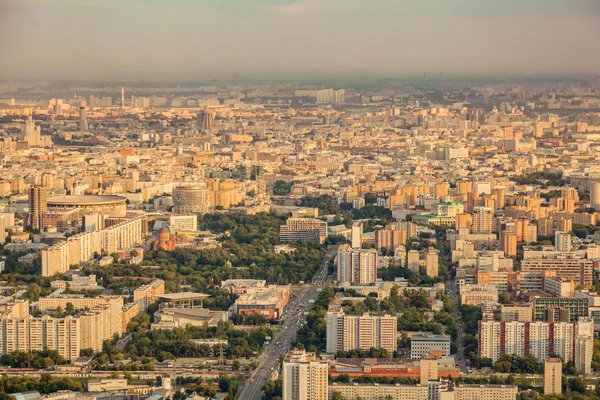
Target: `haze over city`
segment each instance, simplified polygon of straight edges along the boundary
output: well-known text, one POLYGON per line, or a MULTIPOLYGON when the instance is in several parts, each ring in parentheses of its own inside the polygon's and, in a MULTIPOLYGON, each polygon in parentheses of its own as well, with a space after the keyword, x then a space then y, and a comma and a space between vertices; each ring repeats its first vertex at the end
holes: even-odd
POLYGON ((600 400, 600 0, 0 0, 0 400, 600 400))
POLYGON ((0 5, 0 76, 8 79, 135 80, 198 80, 227 77, 236 72, 244 77, 276 77, 281 78, 377 75, 412 76, 446 74, 453 77, 482 76, 563 76, 593 74, 600 69, 600 53, 596 51, 600 38, 600 2, 593 0, 520 0, 497 1, 463 0, 368 0, 194 0, 4 0, 0 5))

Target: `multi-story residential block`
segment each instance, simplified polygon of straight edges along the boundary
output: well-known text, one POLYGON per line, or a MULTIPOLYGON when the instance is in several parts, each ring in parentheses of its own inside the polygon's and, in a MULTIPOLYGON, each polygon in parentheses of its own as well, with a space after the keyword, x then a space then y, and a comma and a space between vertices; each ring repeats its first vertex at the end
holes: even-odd
POLYGON ((364 226, 363 222, 359 221, 354 221, 351 230, 351 247, 354 248, 360 248, 362 247, 363 237, 363 232, 364 226))
POLYGON ((327 352, 330 353, 360 349, 367 350, 371 348, 377 348, 386 349, 391 355, 397 348, 397 317, 393 316, 385 315, 364 314, 360 316, 345 315, 341 308, 332 308, 326 313, 327 333, 327 352))
POLYGON ((134 294, 133 301, 138 304, 138 312, 145 312, 150 304, 156 301, 157 297, 165 293, 165 282, 160 279, 156 279, 150 283, 143 285, 139 287, 134 290, 134 294))
POLYGON ((300 240, 323 244, 327 235, 327 222, 318 219, 302 218, 288 218, 285 225, 280 225, 280 241, 295 241, 300 240))
POLYGON ((562 394, 562 384, 563 364, 561 358, 547 358, 544 363, 544 395, 558 395, 562 394))
POLYGON ((337 392, 343 400, 352 400, 356 399, 373 400, 383 399, 398 400, 428 400, 429 393, 429 389, 427 385, 409 385, 359 384, 347 384, 333 383, 329 388, 330 399, 337 392))
POLYGON ((327 362, 317 360, 314 353, 306 353, 303 351, 294 351, 289 354, 287 358, 283 363, 282 374, 283 400, 328 400, 328 366, 327 362))
POLYGON ((533 304, 526 304, 522 305, 516 304, 512 304, 508 305, 504 304, 500 306, 501 314, 501 321, 506 322, 516 321, 525 322, 529 322, 533 321, 533 304))
POLYGON ((71 265, 76 265, 88 261, 93 257, 95 253, 99 254, 104 253, 110 254, 115 253, 120 249, 129 248, 134 247, 142 243, 145 234, 147 229, 145 216, 140 216, 132 219, 120 222, 105 229, 101 230, 82 233, 69 237, 67 241, 61 242, 46 249, 42 250, 42 276, 52 276, 68 271, 71 265))
POLYGON ((369 284, 377 281, 377 251, 373 249, 353 249, 347 244, 339 246, 337 256, 337 274, 338 282, 342 283, 359 284, 369 284))
POLYGON ((576 285, 589 286, 593 284, 593 260, 577 258, 551 259, 546 258, 542 259, 534 259, 530 258, 522 260, 521 265, 521 273, 552 271, 556 272, 556 277, 575 282, 576 285))
POLYGON ((574 323, 561 322, 557 323, 541 322, 512 322, 480 321, 478 338, 479 342, 479 356, 485 358, 490 358, 495 362, 507 353, 523 357, 529 354, 534 355, 541 363, 554 354, 566 362, 573 361, 580 370, 591 371, 591 358, 589 354, 590 346, 593 346, 593 320, 586 318, 580 318, 578 322, 574 323))
POLYGON ((105 321, 106 328, 110 335, 121 334, 122 330, 122 321, 123 297, 117 296, 86 297, 79 295, 68 295, 60 294, 39 298, 39 309, 43 312, 60 308, 64 310, 70 302, 76 310, 92 309, 98 306, 108 305, 110 311, 107 322, 105 321))

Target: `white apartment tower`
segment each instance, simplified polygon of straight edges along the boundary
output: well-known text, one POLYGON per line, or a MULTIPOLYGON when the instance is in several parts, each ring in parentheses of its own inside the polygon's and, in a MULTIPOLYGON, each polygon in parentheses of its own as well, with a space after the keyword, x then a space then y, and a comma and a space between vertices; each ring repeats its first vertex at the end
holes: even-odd
POLYGON ((282 370, 283 376, 283 400, 328 400, 328 363, 316 360, 314 353, 306 353, 303 351, 295 351, 290 353, 288 359, 284 361, 282 370))
POLYGON ((352 249, 348 244, 338 247, 337 264, 337 278, 340 283, 361 284, 368 284, 376 282, 377 278, 377 251, 374 249, 352 249))

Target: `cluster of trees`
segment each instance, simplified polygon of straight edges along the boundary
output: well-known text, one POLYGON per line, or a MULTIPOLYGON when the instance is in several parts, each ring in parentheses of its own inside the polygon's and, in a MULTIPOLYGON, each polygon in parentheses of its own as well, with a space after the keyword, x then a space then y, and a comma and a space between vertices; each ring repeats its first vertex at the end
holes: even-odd
POLYGON ((286 182, 282 180, 277 180, 274 184, 273 190, 273 194, 276 196, 285 196, 291 193, 292 187, 294 186, 294 182, 286 182))
POLYGON ((478 344, 476 336, 478 333, 478 323, 482 318, 482 312, 479 307, 469 306, 462 306, 460 310, 463 322, 464 330, 464 347, 465 345, 464 353, 470 359, 472 364, 475 368, 488 367, 492 367, 494 362, 490 359, 478 357, 478 344))
POLYGON ((537 185, 543 188, 546 188, 550 186, 564 186, 566 182, 563 178, 561 173, 554 173, 538 171, 539 172, 534 172, 511 177, 513 181, 520 185, 537 185))
POLYGON ((600 340, 596 339, 594 339, 594 346, 592 360, 591 366, 594 371, 600 371, 600 340))
POLYGON ((534 374, 540 374, 543 372, 544 368, 543 364, 538 361, 536 357, 532 355, 528 355, 524 357, 520 357, 516 355, 504 355, 494 364, 493 369, 497 372, 503 373, 534 374))
POLYGON ((319 215, 340 215, 341 211, 338 205, 335 203, 333 198, 329 195, 316 196, 318 197, 306 196, 300 199, 300 206, 304 207, 319 208, 319 215))
POLYGON ((573 224, 573 234, 579 238, 583 239, 587 237, 589 235, 593 235, 598 230, 600 230, 600 226, 590 226, 577 224, 573 224))
POLYGON ((265 279, 272 284, 287 284, 310 280, 319 267, 323 257, 324 246, 307 243, 295 243, 296 252, 289 254, 276 254, 269 250, 279 239, 279 226, 284 223, 286 218, 262 213, 254 216, 221 214, 207 214, 199 218, 200 229, 222 234, 222 248, 197 250, 179 249, 169 252, 161 250, 146 252, 145 262, 154 265, 158 265, 161 269, 150 269, 138 266, 115 264, 109 266, 88 268, 89 273, 95 273, 102 284, 106 286, 117 294, 130 294, 140 284, 137 277, 154 277, 164 279, 166 292, 178 292, 183 284, 191 286, 191 290, 212 295, 204 303, 204 307, 220 310, 227 310, 235 300, 236 296, 220 289, 220 282, 227 279, 265 279))
POLYGON ((176 384, 184 387, 185 393, 177 392, 173 395, 173 400, 185 400, 189 394, 195 393, 200 396, 204 396, 212 399, 218 392, 223 393, 227 393, 225 400, 234 400, 239 387, 239 382, 237 377, 233 376, 220 375, 218 380, 205 380, 199 377, 195 378, 191 377, 176 377, 176 384))
POLYGON ((265 383, 262 388, 263 393, 263 400, 281 400, 283 396, 283 390, 282 377, 276 380, 270 380, 265 383))
POLYGON ((65 358, 60 355, 56 350, 45 350, 41 351, 35 351, 29 352, 17 351, 4 355, 0 356, 0 365, 9 366, 13 368, 30 368, 43 369, 51 367, 55 365, 61 365, 67 362, 65 358))
POLYGON ((0 377, 0 400, 9 399, 13 399, 7 394, 20 393, 30 391, 37 391, 42 394, 54 393, 61 390, 68 390, 82 392, 83 388, 81 381, 69 378, 57 378, 47 374, 42 374, 40 378, 10 377, 4 376, 0 377))
POLYGON ((348 351, 340 351, 336 353, 336 358, 392 358, 392 354, 390 354, 387 350, 379 348, 373 348, 373 347, 368 350, 356 349, 348 351))
POLYGON ((212 348, 207 345, 195 345, 191 339, 227 339, 228 343, 223 349, 224 355, 230 359, 253 357, 261 351, 266 337, 273 336, 272 329, 264 327, 258 327, 247 330, 236 329, 232 322, 222 323, 215 327, 196 327, 176 328, 172 330, 139 330, 132 331, 132 337, 123 351, 118 347, 115 340, 105 341, 102 352, 96 359, 100 368, 104 365, 125 358, 130 358, 135 361, 139 360, 143 363, 147 363, 154 358, 159 361, 184 357, 211 357, 216 355, 220 352, 220 348, 212 348))

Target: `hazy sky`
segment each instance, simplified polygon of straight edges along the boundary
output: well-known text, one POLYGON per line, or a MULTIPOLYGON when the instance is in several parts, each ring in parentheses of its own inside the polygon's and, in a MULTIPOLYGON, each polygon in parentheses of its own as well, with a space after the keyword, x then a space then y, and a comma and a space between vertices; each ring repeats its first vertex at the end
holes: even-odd
POLYGON ((400 76, 444 73, 451 75, 535 75, 600 74, 600 0, 0 0, 0 79, 20 78, 126 80, 198 80, 238 73, 242 76, 297 75, 345 73, 373 73, 400 76))

